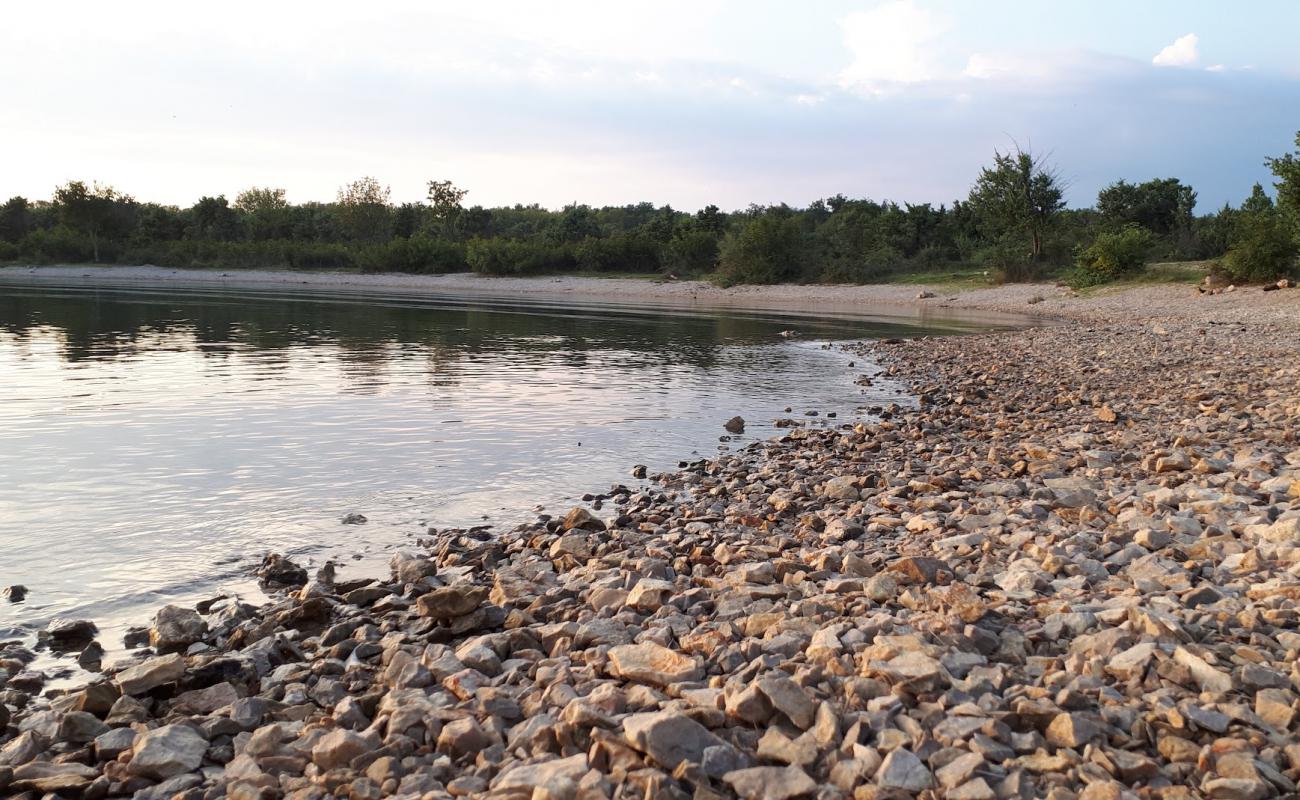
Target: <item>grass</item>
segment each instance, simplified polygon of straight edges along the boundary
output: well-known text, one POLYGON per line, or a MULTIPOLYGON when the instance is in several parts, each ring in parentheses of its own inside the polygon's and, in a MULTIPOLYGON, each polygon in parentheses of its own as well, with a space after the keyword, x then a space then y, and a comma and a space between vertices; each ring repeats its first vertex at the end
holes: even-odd
POLYGON ((925 285, 947 291, 956 291, 985 288, 993 284, 990 271, 982 267, 950 267, 931 271, 898 273, 881 277, 878 282, 884 284, 925 285))
POLYGON ((1214 261, 1159 262, 1148 264, 1141 273, 1117 281, 1079 289, 1079 293, 1085 296, 1143 286, 1165 284, 1180 284, 1193 285, 1199 283, 1209 271, 1214 261))

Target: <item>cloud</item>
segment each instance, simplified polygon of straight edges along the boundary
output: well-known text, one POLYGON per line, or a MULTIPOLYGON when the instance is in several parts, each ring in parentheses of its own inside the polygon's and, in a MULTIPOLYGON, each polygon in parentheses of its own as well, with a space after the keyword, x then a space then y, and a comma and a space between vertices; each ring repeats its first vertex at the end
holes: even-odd
POLYGON ((839 21, 845 44, 852 55, 852 62, 838 75, 841 87, 876 93, 888 90, 891 85, 915 83, 935 79, 941 73, 935 43, 951 26, 946 18, 916 6, 913 0, 893 0, 864 11, 853 12, 839 21))
POLYGON ((1164 48, 1152 58, 1152 63, 1158 66, 1166 66, 1185 67, 1194 65, 1199 59, 1200 55, 1198 47, 1199 39, 1195 33, 1188 33, 1164 48))

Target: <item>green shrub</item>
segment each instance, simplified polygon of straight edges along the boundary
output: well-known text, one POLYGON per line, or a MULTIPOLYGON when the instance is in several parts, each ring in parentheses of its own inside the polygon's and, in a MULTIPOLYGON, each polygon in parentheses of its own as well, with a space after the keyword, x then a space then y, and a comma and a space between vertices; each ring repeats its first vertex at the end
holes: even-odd
POLYGON ((859 257, 842 257, 826 260, 818 276, 818 280, 823 283, 868 283, 883 278, 900 270, 907 264, 907 260, 899 250, 887 244, 878 244, 859 257))
POLYGON ((494 275, 527 275, 574 270, 576 263, 569 247, 540 242, 499 239, 476 239, 469 243, 466 254, 469 268, 476 273, 494 275))
POLYGON ((723 283, 730 285, 745 283, 770 284, 803 278, 803 269, 807 256, 803 233, 797 217, 766 213, 751 220, 738 234, 730 235, 723 241, 719 262, 719 274, 723 283))
POLYGON ((361 251, 357 260, 362 273, 394 272, 422 274, 441 274, 467 271, 466 253, 464 246, 447 241, 422 237, 395 239, 385 244, 368 247, 361 251))
POLYGON ((1242 219, 1238 227, 1237 235, 1227 253, 1222 260, 1222 268, 1228 279, 1236 283, 1269 281, 1293 274, 1296 268, 1297 242, 1281 214, 1271 209, 1250 213, 1242 219))
MULTIPOLYGON (((65 262, 84 263, 92 261, 95 250, 89 237, 64 225, 58 225, 52 228, 35 230, 23 237, 19 245, 19 252, 38 263, 65 262)), ((102 248, 106 253, 108 248, 102 248)))
POLYGON ((1074 269, 1067 280, 1071 285, 1079 287, 1103 284, 1138 273, 1143 268, 1154 245, 1154 238, 1148 230, 1131 223, 1117 232, 1100 233, 1094 240, 1091 245, 1079 253, 1074 269))
POLYGON ((0 262, 7 262, 17 260, 19 254, 19 250, 17 245, 6 241, 0 240, 0 262))
POLYGON ((635 234, 620 234, 604 238, 587 238, 577 245, 574 251, 574 257, 578 268, 585 271, 600 272, 629 272, 646 273, 659 272, 661 265, 658 243, 646 236, 635 234))
POLYGON ((117 259, 121 262, 183 268, 230 269, 278 269, 317 270, 329 269, 346 270, 355 268, 356 258, 349 249, 340 244, 297 242, 287 240, 242 242, 202 240, 177 240, 156 242, 131 247, 117 259))
POLYGON ((671 272, 693 275, 713 272, 717 268, 719 253, 719 244, 717 236, 711 231, 701 229, 684 231, 674 238, 665 246, 663 255, 664 267, 671 272))

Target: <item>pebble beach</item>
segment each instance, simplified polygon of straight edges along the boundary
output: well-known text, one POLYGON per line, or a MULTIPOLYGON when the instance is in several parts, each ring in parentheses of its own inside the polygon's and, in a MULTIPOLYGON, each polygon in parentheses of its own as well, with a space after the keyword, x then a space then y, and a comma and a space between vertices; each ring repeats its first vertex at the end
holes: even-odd
MULTIPOLYGON (((85 687, 47 690, 23 644, 0 644, 0 795, 28 798, 518 798, 525 800, 624 798, 950 798, 954 800, 1291 797, 1300 782, 1300 606, 1300 363, 1300 291, 1247 289, 1207 296, 1186 285, 1146 286, 1082 296, 1053 286, 1001 286, 918 299, 918 287, 857 287, 852 291, 909 306, 1035 315, 1053 323, 1021 330, 859 344, 885 377, 909 387, 896 403, 860 420, 791 420, 783 436, 628 485, 594 489, 591 502, 503 533, 430 528, 417 548, 394 556, 387 579, 352 579, 328 566, 313 574, 284 558, 268 557, 258 574, 272 601, 258 607, 233 597, 159 610, 142 645, 116 664, 94 663, 93 626, 73 619, 50 626, 43 643, 87 660, 101 676, 85 687)), ((816 301, 827 286, 727 290, 733 303, 816 301)))

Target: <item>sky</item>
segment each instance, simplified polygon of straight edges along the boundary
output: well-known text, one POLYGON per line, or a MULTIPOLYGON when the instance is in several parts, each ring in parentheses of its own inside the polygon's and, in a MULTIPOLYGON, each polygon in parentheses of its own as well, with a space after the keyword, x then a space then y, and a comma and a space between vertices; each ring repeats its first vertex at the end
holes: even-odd
POLYGON ((725 209, 780 202, 801 205, 833 194, 935 204, 961 198, 994 150, 1024 147, 1046 155, 1064 177, 1071 206, 1088 206, 1110 181, 1179 177, 1199 190, 1199 212, 1242 201, 1256 180, 1269 185, 1263 158, 1291 150, 1300 124, 1300 2, 1278 0, 1235 3, 1194 0, 819 0, 666 0, 411 2, 226 2, 217 7, 171 2, 49 2, 10 6, 0 38, 0 194, 44 198, 67 179, 99 180, 142 199, 186 206, 202 195, 234 195, 251 185, 284 187, 291 202, 332 201, 341 185, 368 174, 391 186, 394 202, 422 200, 427 180, 448 179, 469 190, 468 204, 666 203, 689 211, 713 202, 725 209))

